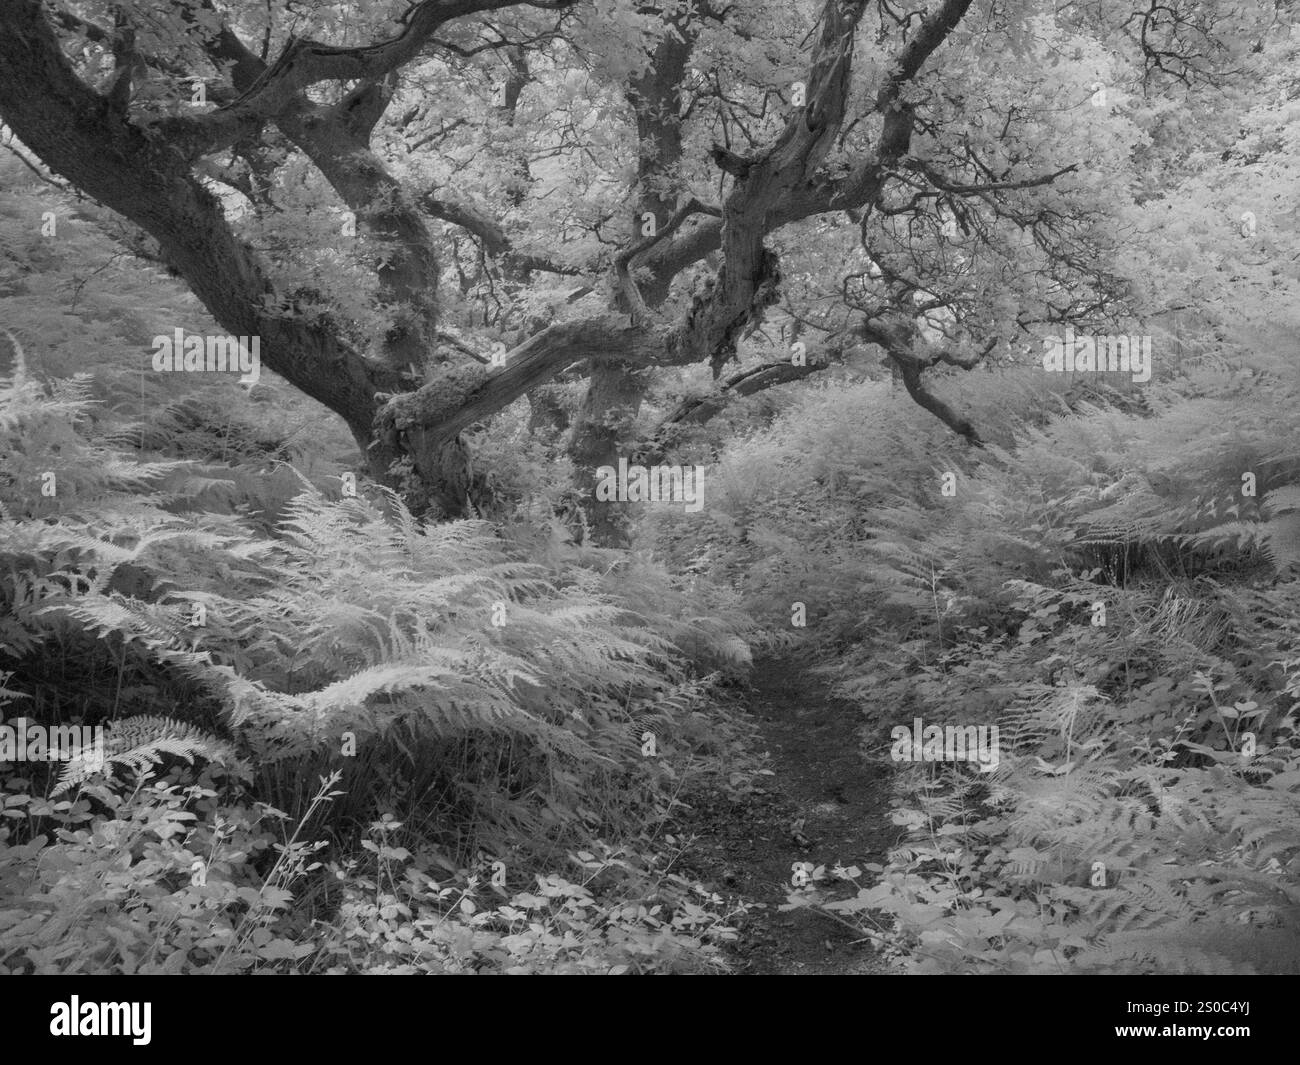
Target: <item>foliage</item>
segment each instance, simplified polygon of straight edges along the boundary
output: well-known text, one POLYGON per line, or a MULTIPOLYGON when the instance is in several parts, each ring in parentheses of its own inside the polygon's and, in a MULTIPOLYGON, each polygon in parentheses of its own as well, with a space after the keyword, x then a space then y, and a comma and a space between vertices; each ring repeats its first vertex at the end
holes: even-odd
MULTIPOLYGON (((664 821, 686 780, 712 769, 718 740, 700 712, 709 668, 744 669, 749 653, 726 618, 702 613, 685 583, 646 559, 574 545, 561 527, 516 521, 509 539, 481 520, 422 527, 393 496, 330 499, 303 478, 270 536, 258 521, 193 508, 212 484, 194 461, 141 462, 113 443, 112 424, 92 420, 88 381, 63 382, 50 389, 24 375, 0 383, 0 422, 9 459, 0 522, 5 686, 34 720, 105 725, 110 734, 104 764, 15 765, 9 770, 4 853, 7 963, 16 972, 204 972, 337 965, 363 951, 367 967, 395 964, 380 912, 365 908, 370 882, 346 857, 382 808, 410 809, 429 853, 457 854, 487 845, 527 867, 562 847, 664 821), (317 827, 324 839, 274 844, 266 829, 287 818, 317 827), (310 855, 336 846, 342 882, 324 901, 325 866, 310 855), (332 915, 329 935, 304 916, 323 906, 332 915), (314 774, 332 781, 324 796, 303 790, 314 774), (40 491, 47 471, 56 473, 56 495, 40 491), (285 814, 255 794, 285 802, 285 814)), ((472 918, 469 902, 419 928, 412 964, 510 968, 642 971, 706 963, 727 926, 710 897, 661 912, 629 878, 598 921, 580 886, 543 871, 544 898, 570 899, 556 913, 516 892, 516 912, 533 914, 537 939, 512 916, 472 918), (448 919, 479 945, 468 952, 443 940, 448 919)), ((409 885, 421 912, 447 899, 446 882, 409 885)), ((719 608, 743 627, 743 617, 718 593, 719 608)))
POLYGON ((693 879, 673 819, 699 796, 751 797, 758 737, 717 700, 765 647, 801 647, 862 710, 867 767, 892 772, 898 845, 878 863, 815 864, 786 902, 844 923, 914 972, 1293 972, 1298 970, 1300 490, 1296 169, 1295 37, 1280 4, 1214 0, 1135 13, 1009 0, 934 27, 937 0, 912 10, 823 2, 472 4, 426 33, 431 5, 184 1, 163 5, 68 1, 0 15, 0 104, 31 146, 0 132, 0 707, 44 726, 106 729, 106 758, 0 765, 0 970, 16 973, 716 973, 750 906, 693 879), (583 432, 626 457, 643 451, 707 469, 705 513, 645 508, 629 545, 605 546, 583 495, 583 432), (255 383, 150 370, 150 337, 220 332, 236 320, 265 334, 268 372, 255 383), (1000 730, 997 767, 897 765, 884 735, 915 720, 1000 730), (1150 338, 1153 373, 1045 373, 1039 346, 1063 330, 1150 338), (738 399, 729 375, 791 366, 800 345, 817 356, 811 381, 738 399), (320 56, 385 63, 374 79, 318 75, 320 56), (36 94, 11 74, 47 43, 40 70, 69 80, 36 94), (647 211, 659 227, 687 204, 695 213, 633 256, 647 211), (423 490, 451 485, 450 522, 420 511, 423 490), (96 122, 52 122, 83 89, 96 122), (381 439, 392 399, 423 418, 381 439), (692 399, 718 403, 713 420, 672 419, 692 399), (426 34, 410 52, 369 46, 408 31, 426 34), (899 59, 934 38, 942 49, 911 67, 899 59), (418 442, 472 409, 437 449, 418 442), (603 350, 633 337, 626 365, 603 350), (847 33, 816 44, 834 17, 847 33))
MULTIPOLYGON (((898 772, 893 819, 905 836, 886 863, 857 870, 853 895, 828 875, 792 892, 789 906, 819 906, 923 972, 1294 972, 1297 966, 1297 783, 1294 581, 1281 532, 1297 472, 1289 417, 1298 396, 1294 372, 1233 373, 1211 363, 1158 391, 1144 411, 1088 403, 1044 421, 1028 406, 1010 443, 944 461, 923 431, 894 428, 879 385, 839 394, 840 408, 807 401, 724 459, 730 512, 749 542, 776 549, 767 562, 741 564, 755 613, 790 631, 786 604, 798 598, 809 603, 806 648, 835 651, 839 690, 863 704, 870 733, 913 722, 999 727, 1001 760, 990 774, 959 765, 903 766, 890 762, 888 741, 872 746, 869 761, 898 772), (954 495, 941 491, 944 467, 958 471, 954 495), (780 475, 751 490, 764 463, 780 475), (1246 470, 1258 481, 1258 496, 1242 489, 1246 470), (834 510, 822 481, 839 482, 834 510)), ((972 408, 989 401, 978 378, 966 390, 972 408)), ((744 552, 733 535, 724 550, 744 552)))

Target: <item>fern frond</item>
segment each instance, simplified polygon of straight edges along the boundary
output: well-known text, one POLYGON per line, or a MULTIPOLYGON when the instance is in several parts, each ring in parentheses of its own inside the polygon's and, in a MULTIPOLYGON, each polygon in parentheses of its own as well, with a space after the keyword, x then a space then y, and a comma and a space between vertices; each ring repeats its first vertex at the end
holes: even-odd
POLYGON ((109 773, 117 766, 139 773, 159 762, 163 755, 174 755, 192 763, 195 756, 222 763, 235 761, 234 751, 228 743, 191 725, 162 716, 142 715, 118 720, 105 728, 109 733, 102 750, 83 748, 65 765, 51 794, 58 796, 96 775, 109 773))

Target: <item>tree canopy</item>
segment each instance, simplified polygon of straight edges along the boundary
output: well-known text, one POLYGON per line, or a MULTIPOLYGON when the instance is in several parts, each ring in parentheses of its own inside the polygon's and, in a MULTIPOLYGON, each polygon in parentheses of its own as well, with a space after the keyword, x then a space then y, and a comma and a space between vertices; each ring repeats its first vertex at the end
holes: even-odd
POLYGON ((0 972, 788 972, 1045 973, 1296 972, 1298 961, 1300 606, 1300 225, 1300 84, 1293 12, 1282 0, 379 0, 2 0, 0 26, 0 972))
POLYGON ((7 16, 0 112, 19 139, 53 171, 142 229, 150 251, 182 277, 230 334, 262 337, 264 365, 344 419, 379 483, 405 486, 413 505, 461 515, 471 492, 459 434, 557 377, 589 382, 567 446, 584 472, 637 442, 623 438, 656 371, 707 362, 717 378, 747 336, 779 314, 788 343, 805 336, 797 364, 769 376, 779 382, 834 364, 852 344, 878 344, 916 401, 975 444, 980 432, 927 384, 926 370, 1022 356, 1037 327, 1070 322, 1081 330, 1161 312, 1172 294, 1142 289, 1151 177, 1141 162, 1167 168, 1206 92, 1237 92, 1276 16, 1270 4, 1202 4, 1114 13, 1012 0, 981 11, 957 0, 906 11, 881 3, 426 2, 406 5, 176 3, 15 5, 7 16), (1134 109, 1123 104, 1154 89, 1174 96, 1134 109))

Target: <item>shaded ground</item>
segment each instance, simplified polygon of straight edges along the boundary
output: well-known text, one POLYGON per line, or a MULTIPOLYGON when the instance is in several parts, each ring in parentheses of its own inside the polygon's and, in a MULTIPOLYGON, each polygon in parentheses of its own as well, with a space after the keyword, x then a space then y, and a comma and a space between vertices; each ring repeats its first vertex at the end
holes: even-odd
MULTIPOLYGON (((888 965, 846 927, 810 909, 777 912, 791 887, 792 863, 802 861, 825 866, 880 862, 900 831, 888 822, 888 774, 860 758, 858 730, 864 720, 858 706, 830 697, 827 682, 807 671, 807 661, 768 659, 756 664, 745 704, 756 720, 772 760, 765 790, 742 802, 726 802, 693 811, 689 828, 699 834, 692 863, 722 890, 764 905, 745 920, 731 959, 737 974, 844 974, 889 972, 888 965)), ((839 895, 854 893, 846 883, 839 895)))

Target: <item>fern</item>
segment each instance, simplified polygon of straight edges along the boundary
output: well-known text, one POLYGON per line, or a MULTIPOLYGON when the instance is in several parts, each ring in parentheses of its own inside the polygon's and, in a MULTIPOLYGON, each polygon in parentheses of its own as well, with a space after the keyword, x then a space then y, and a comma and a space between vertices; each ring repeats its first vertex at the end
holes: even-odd
POLYGON ((191 762, 196 756, 220 763, 233 763, 236 756, 228 743, 191 725, 162 716, 144 715, 121 719, 113 723, 103 751, 82 749, 65 765, 50 795, 58 796, 96 776, 110 774, 115 768, 123 768, 138 774, 159 763, 164 755, 172 755, 191 762))

